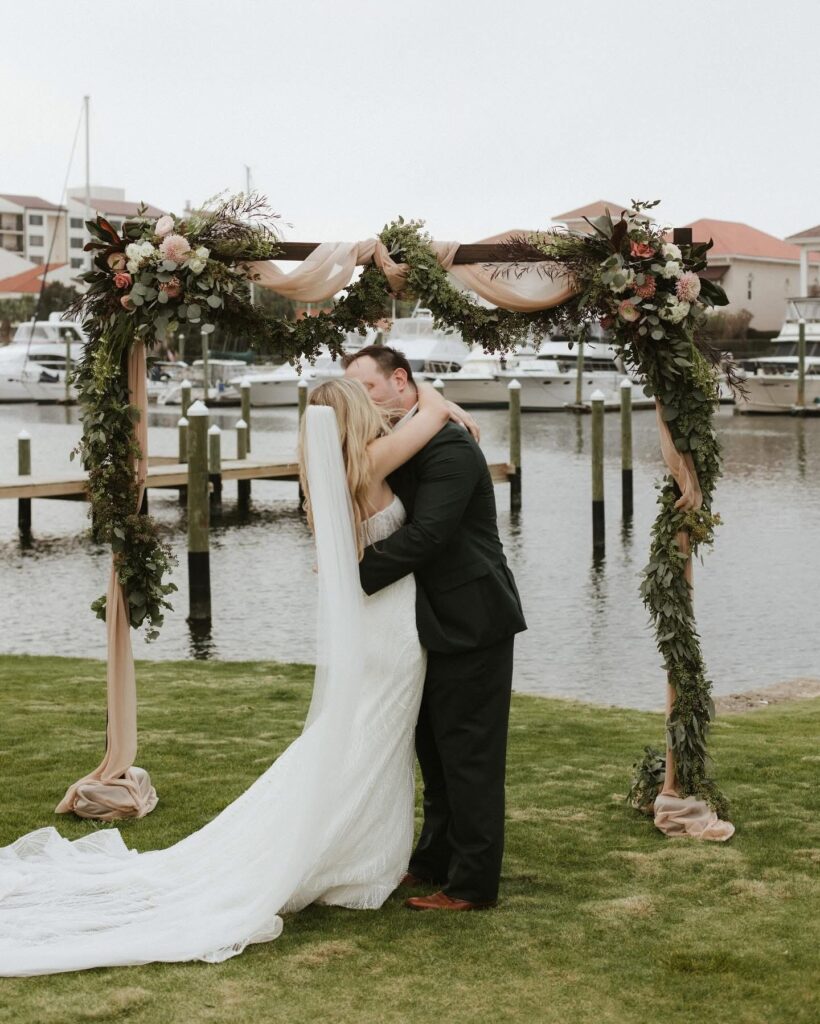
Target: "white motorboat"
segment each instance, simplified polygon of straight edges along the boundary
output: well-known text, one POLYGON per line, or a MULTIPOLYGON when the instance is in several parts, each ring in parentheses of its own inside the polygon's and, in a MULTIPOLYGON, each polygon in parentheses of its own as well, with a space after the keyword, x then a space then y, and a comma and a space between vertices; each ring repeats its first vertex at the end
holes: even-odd
MULTIPOLYGON (((571 347, 568 341, 546 340, 533 355, 520 354, 516 365, 499 371, 497 377, 505 391, 512 380, 518 380, 521 386, 521 409, 528 411, 562 410, 575 404, 577 395, 578 345, 571 347)), ((605 395, 605 408, 620 408, 621 392, 620 385, 626 374, 618 364, 615 350, 605 343, 587 341, 584 346, 581 397, 582 404, 589 404, 593 392, 600 389, 605 395)), ((632 402, 634 409, 654 406, 654 399, 647 398, 639 381, 632 378, 632 402)))
POLYGON ((411 317, 395 319, 384 337, 384 342, 402 353, 408 361, 414 373, 438 375, 458 371, 470 354, 470 350, 458 331, 448 331, 435 327, 431 310, 420 308, 411 317))
MULTIPOLYGON (((248 380, 250 384, 250 399, 252 407, 277 407, 296 406, 298 402, 298 385, 301 380, 306 380, 310 389, 325 381, 343 376, 344 372, 340 359, 335 359, 326 348, 317 357, 313 363, 305 363, 300 373, 290 362, 268 369, 259 369, 249 368, 245 374, 232 379, 228 382, 232 387, 239 388, 243 380, 248 380)), ((362 346, 353 344, 350 351, 362 346)))
MULTIPOLYGON (((743 384, 747 395, 738 397, 735 408, 739 413, 790 414, 797 405, 799 376, 798 335, 799 327, 798 312, 791 299, 787 304, 787 314, 779 334, 772 340, 777 349, 775 355, 740 362, 746 374, 743 384)), ((820 406, 820 297, 799 300, 805 323, 805 406, 820 406)))
POLYGON ((252 407, 276 407, 295 406, 298 402, 297 386, 302 375, 288 362, 269 370, 258 371, 248 368, 247 372, 228 381, 232 388, 239 389, 244 379, 250 381, 250 402, 252 407))
POLYGON ((62 321, 59 313, 53 313, 48 320, 29 322, 19 325, 10 344, 0 349, 0 402, 53 402, 76 399, 76 391, 72 387, 66 395, 66 377, 67 365, 74 366, 81 358, 87 335, 78 321, 62 321))
POLYGON ((429 380, 442 380, 445 397, 463 407, 479 406, 484 407, 506 406, 508 402, 508 382, 500 379, 499 374, 503 371, 518 364, 518 358, 515 354, 487 353, 479 344, 472 348, 459 370, 452 372, 428 372, 422 375, 429 380))

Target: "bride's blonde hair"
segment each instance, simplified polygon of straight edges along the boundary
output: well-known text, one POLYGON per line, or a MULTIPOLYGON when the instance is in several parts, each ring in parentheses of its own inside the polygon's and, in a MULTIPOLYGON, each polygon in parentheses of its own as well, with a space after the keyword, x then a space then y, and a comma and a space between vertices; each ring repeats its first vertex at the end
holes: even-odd
MULTIPOLYGON (((333 408, 338 426, 348 487, 352 502, 358 556, 360 560, 364 549, 362 524, 374 511, 366 499, 373 481, 373 469, 367 450, 369 443, 388 432, 387 413, 372 402, 363 386, 357 379, 339 378, 319 384, 309 395, 309 405, 321 405, 333 408)), ((299 451, 300 481, 309 525, 314 528, 307 474, 304 419, 300 431, 299 451)))

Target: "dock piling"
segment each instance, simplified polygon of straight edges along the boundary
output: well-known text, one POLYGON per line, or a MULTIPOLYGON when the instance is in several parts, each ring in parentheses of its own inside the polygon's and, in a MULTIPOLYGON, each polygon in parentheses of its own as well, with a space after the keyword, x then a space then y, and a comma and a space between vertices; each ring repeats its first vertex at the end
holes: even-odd
POLYGON ((182 418, 186 417, 189 406, 190 407, 192 399, 192 384, 187 378, 182 381, 180 386, 181 404, 181 414, 182 418))
MULTIPOLYGON (((236 424, 236 434, 237 460, 247 460, 248 426, 244 419, 239 419, 236 424)), ((238 479, 237 484, 239 513, 245 515, 249 511, 251 491, 251 479, 238 479)))
POLYGON ((596 556, 603 555, 605 547, 604 482, 604 403, 605 397, 602 391, 596 389, 591 395, 592 425, 592 500, 593 551, 596 556))
POLYGON ((220 511, 222 502, 221 448, 221 429, 215 424, 209 428, 208 434, 209 454, 209 477, 212 487, 210 497, 211 506, 214 512, 220 511))
MULTIPOLYGON (((306 412, 309 388, 308 380, 302 376, 297 386, 298 408, 298 422, 299 430, 301 431, 302 420, 306 412)), ((300 480, 298 490, 299 509, 303 511, 305 497, 300 480)))
MULTIPOLYGON (((188 419, 183 415, 178 421, 178 460, 180 464, 186 464, 188 460, 188 419)), ((183 485, 178 488, 179 505, 187 505, 187 488, 183 485)), ((188 390, 189 406, 190 404, 190 384, 188 390)))
MULTIPOLYGON (((18 435, 18 476, 31 476, 31 435, 25 430, 21 430, 18 435)), ((26 540, 30 539, 31 533, 31 498, 18 498, 18 527, 21 537, 26 540)))
POLYGON ((632 381, 628 378, 624 378, 620 385, 621 427, 622 485, 622 514, 625 521, 633 517, 633 451, 632 428, 632 381))
POLYGON ((209 547, 209 529, 210 525, 209 504, 208 445, 208 409, 202 401, 196 401, 188 408, 188 475, 187 496, 188 532, 189 622, 211 622, 211 597, 209 547))
POLYGON ((510 506, 512 511, 520 511, 522 502, 521 434, 521 383, 515 379, 508 384, 509 410, 510 456, 509 461, 514 470, 510 480, 510 506))
POLYGON ((247 453, 250 454, 252 449, 251 440, 251 383, 248 377, 242 379, 240 388, 241 396, 241 417, 246 425, 246 437, 247 453))

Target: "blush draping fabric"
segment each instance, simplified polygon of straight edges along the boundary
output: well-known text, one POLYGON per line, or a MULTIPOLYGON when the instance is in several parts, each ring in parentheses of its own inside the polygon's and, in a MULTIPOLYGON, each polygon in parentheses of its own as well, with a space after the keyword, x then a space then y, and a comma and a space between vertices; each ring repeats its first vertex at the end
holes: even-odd
MULTIPOLYGON (((356 266, 373 263, 385 274, 393 294, 401 293, 407 278, 408 266, 394 262, 381 240, 370 239, 360 242, 321 243, 300 265, 287 273, 268 261, 255 261, 248 264, 256 283, 290 299, 305 302, 319 302, 330 298, 351 283, 356 266)), ((516 274, 505 263, 452 265, 460 242, 434 242, 432 246, 442 267, 464 287, 475 292, 492 305, 519 312, 532 312, 557 306, 571 298, 578 291, 558 265, 547 261, 528 264, 528 273, 516 274)), ((525 236, 530 232, 514 230, 483 239, 482 243, 500 243, 525 236)))
MULTIPOLYGON (((656 827, 669 837, 689 837, 717 841, 726 841, 735 833, 734 825, 720 819, 707 803, 690 796, 682 799, 677 791, 673 751, 667 746, 664 787, 654 803, 654 822, 656 827)), ((682 495, 675 504, 677 508, 687 511, 698 509, 702 506, 702 493, 691 453, 682 453, 676 448, 668 423, 664 420, 662 403, 656 397, 656 413, 663 459, 682 495)), ((693 571, 690 540, 688 531, 680 531, 676 536, 677 546, 687 557, 684 573, 691 591, 693 587, 693 571)), ((666 717, 670 715, 675 699, 675 689, 667 679, 666 698, 666 717)))
MULTIPOLYGON (((112 563, 107 592, 106 615, 107 649, 107 695, 108 717, 105 755, 98 767, 70 787, 56 809, 57 814, 72 812, 81 817, 110 821, 125 818, 141 818, 155 808, 158 798, 147 771, 132 765, 137 751, 137 717, 136 684, 127 597, 112 563)), ((132 345, 128 363, 128 384, 131 404, 140 411, 134 429, 141 456, 134 467, 138 484, 138 509, 142 502, 147 474, 147 386, 145 346, 141 340, 132 345)))

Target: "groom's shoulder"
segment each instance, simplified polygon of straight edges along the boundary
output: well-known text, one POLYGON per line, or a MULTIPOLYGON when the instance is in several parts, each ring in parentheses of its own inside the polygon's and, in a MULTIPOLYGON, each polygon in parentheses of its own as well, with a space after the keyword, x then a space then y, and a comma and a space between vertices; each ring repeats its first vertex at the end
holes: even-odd
POLYGON ((483 461, 483 455, 479 447, 470 433, 464 428, 450 420, 441 429, 425 446, 417 457, 422 459, 442 457, 461 458, 473 460, 478 456, 483 461))

